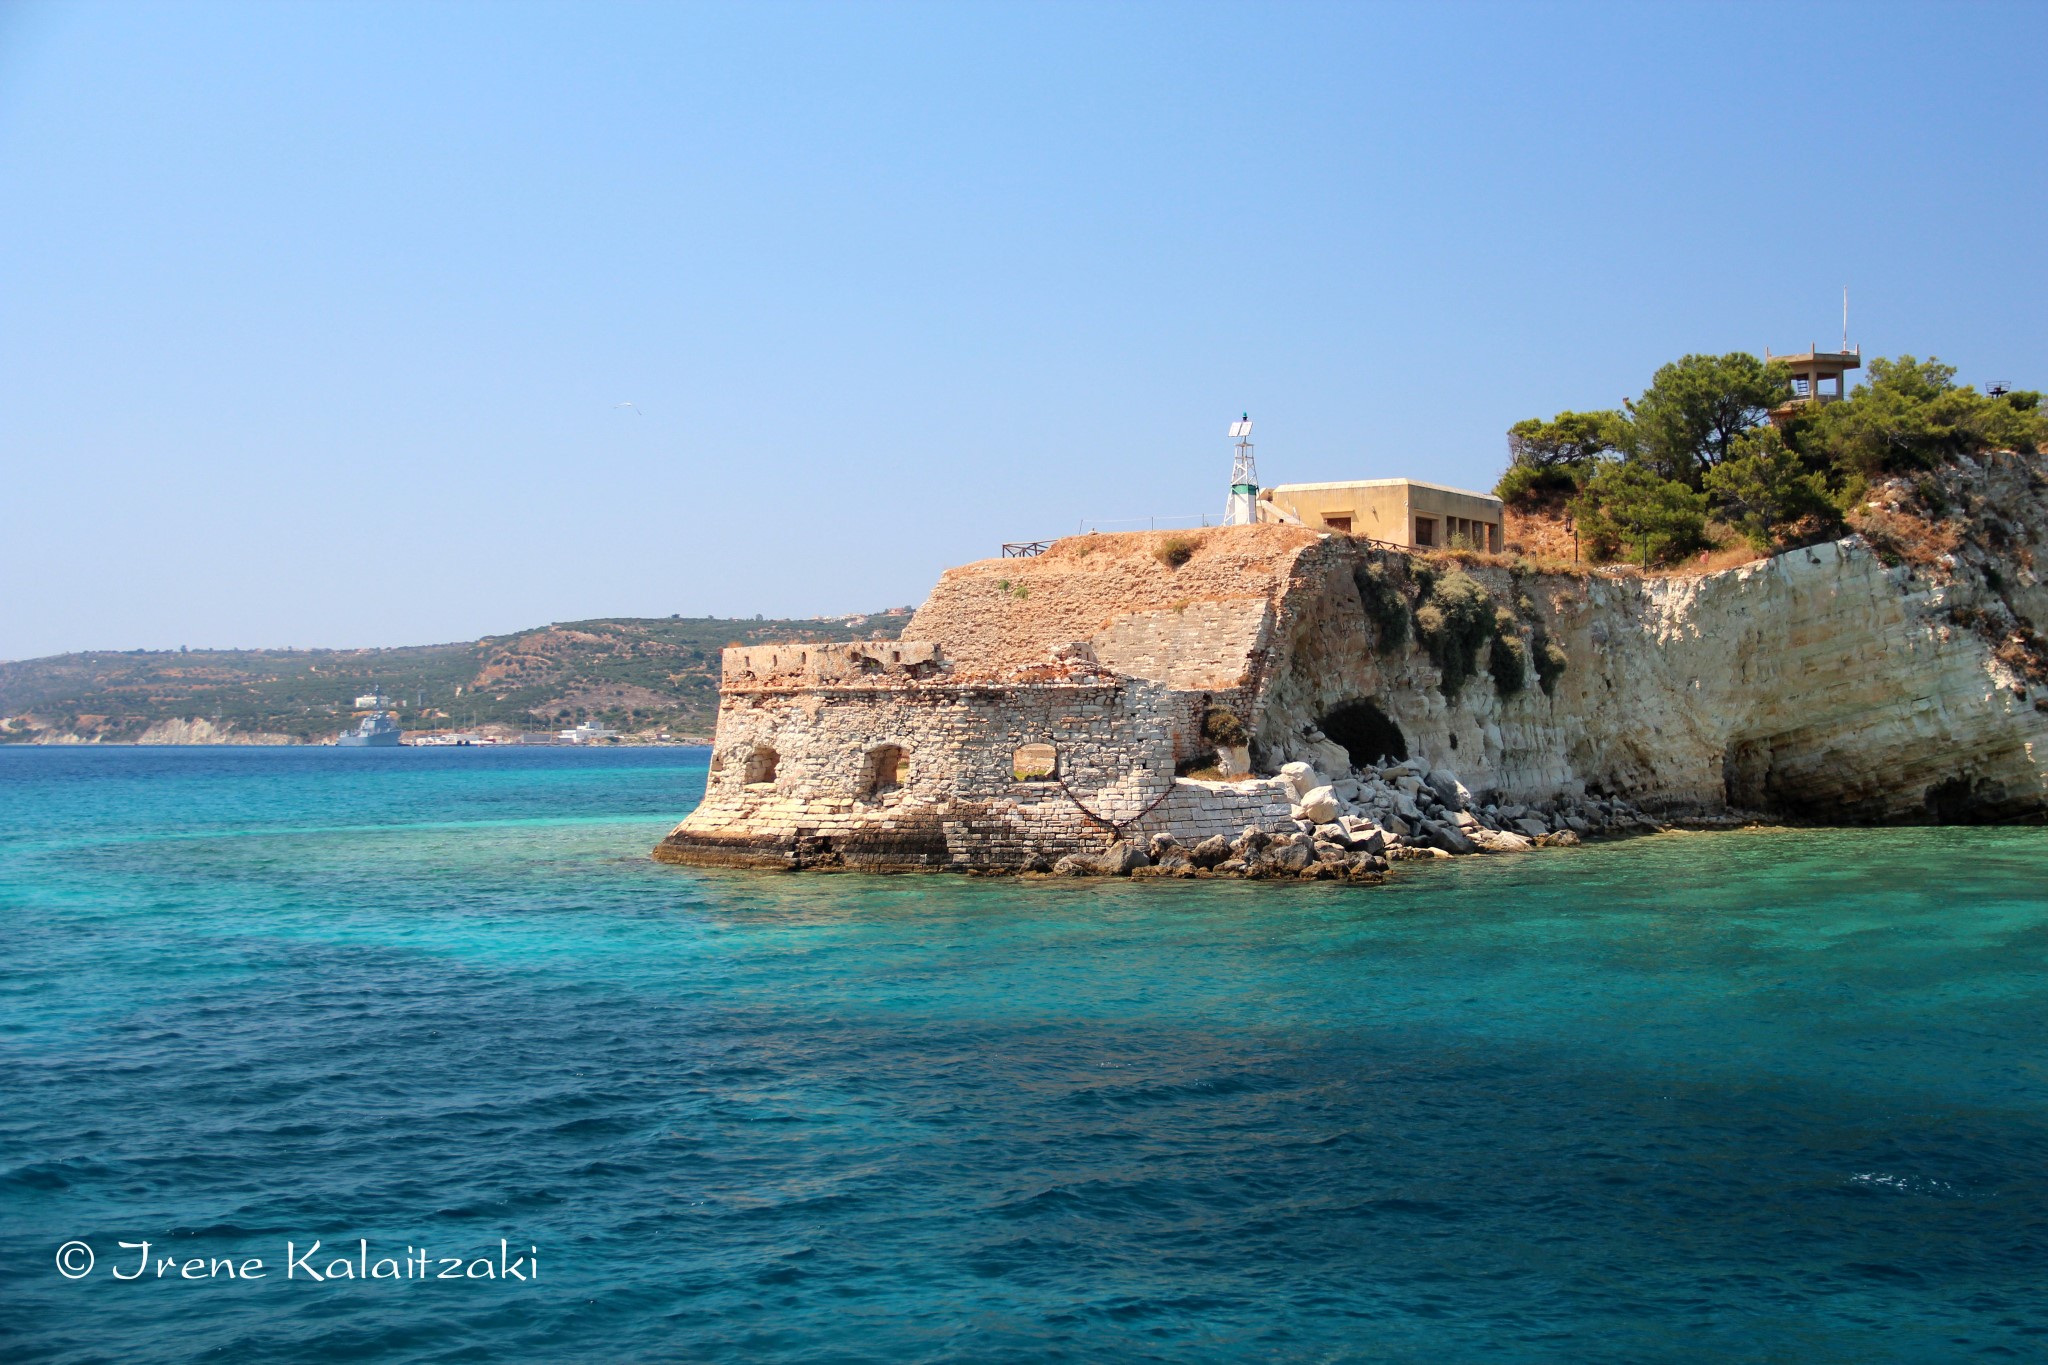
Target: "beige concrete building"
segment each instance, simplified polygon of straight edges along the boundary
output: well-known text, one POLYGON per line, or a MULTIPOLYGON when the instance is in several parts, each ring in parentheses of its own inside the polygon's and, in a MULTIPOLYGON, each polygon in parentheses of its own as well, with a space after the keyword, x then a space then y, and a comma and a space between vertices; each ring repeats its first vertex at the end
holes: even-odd
POLYGON ((1282 485, 1261 490, 1258 504, 1259 520, 1307 526, 1376 540, 1406 548, 1463 548, 1498 553, 1503 548, 1502 503, 1492 495, 1400 478, 1383 479, 1282 485))
POLYGON ((1767 349, 1765 359, 1785 365, 1791 373, 1794 395, 1791 400, 1772 410, 1769 415, 1774 424, 1781 426, 1793 415, 1806 406, 1838 401, 1846 396, 1846 373, 1861 366, 1859 350, 1829 353, 1813 350, 1795 355, 1772 356, 1767 349))

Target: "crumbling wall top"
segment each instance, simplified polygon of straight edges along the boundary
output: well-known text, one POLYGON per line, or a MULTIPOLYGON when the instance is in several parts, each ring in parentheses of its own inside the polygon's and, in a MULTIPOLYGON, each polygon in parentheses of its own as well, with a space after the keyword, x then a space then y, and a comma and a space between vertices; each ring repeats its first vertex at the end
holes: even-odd
MULTIPOLYGON (((1246 656, 1257 647, 1263 604, 1278 605, 1297 557, 1321 539, 1319 532, 1284 525, 1252 525, 1180 531, 1113 533, 1066 537, 1033 558, 983 560, 947 570, 913 620, 907 634, 939 644, 951 666, 979 672, 994 672, 1044 659, 1053 650, 1072 641, 1095 641, 1104 661, 1121 671, 1147 672, 1139 660, 1156 655, 1161 678, 1193 667, 1176 653, 1170 659, 1156 644, 1165 635, 1156 624, 1098 639, 1118 623, 1150 613, 1183 613, 1200 604, 1239 603, 1246 609, 1197 613, 1205 652, 1246 656)), ((1199 664, 1204 686, 1210 677, 1234 677, 1239 670, 1217 658, 1199 664)))
POLYGON ((943 666, 937 644, 899 640, 825 644, 798 642, 726 647, 722 655, 722 686, 776 684, 801 685, 870 678, 912 679, 930 675, 943 666))

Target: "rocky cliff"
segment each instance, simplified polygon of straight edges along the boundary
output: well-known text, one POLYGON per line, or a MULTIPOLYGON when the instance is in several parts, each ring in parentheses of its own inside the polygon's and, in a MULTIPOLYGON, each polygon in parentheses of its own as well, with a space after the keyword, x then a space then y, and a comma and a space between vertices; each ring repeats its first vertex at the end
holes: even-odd
POLYGON ((1310 589, 1292 596, 1272 682, 1262 695, 1257 730, 1271 751, 1291 755, 1349 704, 1368 701, 1397 726, 1406 749, 1455 768, 1468 785, 1534 801, 1592 788, 1664 810, 1712 811, 1727 806, 1816 820, 2012 819, 2038 815, 2047 805, 2048 716, 2035 703, 2047 694, 1964 620, 1996 597, 1976 574, 1886 564, 1868 542, 1853 538, 1784 553, 1750 566, 1697 577, 1648 578, 1625 574, 1525 575, 1479 564, 1461 568, 1494 601, 1523 603, 1525 639, 1541 630, 1566 663, 1550 692, 1527 683, 1510 694, 1484 673, 1447 698, 1439 666, 1418 646, 1382 653, 1351 588, 1344 555, 1303 556, 1310 589))

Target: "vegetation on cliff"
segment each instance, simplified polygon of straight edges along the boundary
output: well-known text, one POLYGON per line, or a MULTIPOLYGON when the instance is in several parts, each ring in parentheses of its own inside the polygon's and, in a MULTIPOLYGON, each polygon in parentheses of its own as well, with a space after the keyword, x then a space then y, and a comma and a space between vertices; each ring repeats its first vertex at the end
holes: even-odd
POLYGON ((1516 423, 1508 432, 1511 464, 1495 490, 1510 506, 1523 511, 1548 508, 1570 516, 1586 554, 1596 561, 1625 558, 1645 566, 1676 561, 1726 537, 1740 536, 1761 553, 1837 534, 1861 507, 1874 480, 1938 468, 1958 458, 2000 449, 2031 453, 2048 443, 2048 418, 2035 391, 1984 393, 1955 382, 1955 367, 1908 355, 1871 361, 1866 379, 1841 401, 1800 406, 1772 427, 1768 415, 1795 397, 1786 367, 1737 352, 1719 356, 1692 354, 1659 369, 1641 396, 1620 411, 1570 412, 1516 423))
POLYGON ((1439 670, 1441 692, 1455 701, 1466 683, 1484 668, 1504 700, 1525 690, 1532 667, 1539 687, 1548 696, 1568 664, 1564 652, 1549 638, 1542 614, 1515 576, 1512 603, 1498 603, 1481 582, 1461 569, 1414 558, 1393 562, 1378 558, 1359 565, 1352 574, 1363 611, 1374 632, 1374 648, 1382 655, 1398 652, 1412 638, 1439 670))
POLYGON ((1496 626, 1495 608, 1484 588, 1473 577, 1454 569, 1442 575, 1420 574, 1423 591, 1414 613, 1417 640, 1440 671, 1442 691, 1447 698, 1455 698, 1480 663, 1480 653, 1493 638, 1496 626))

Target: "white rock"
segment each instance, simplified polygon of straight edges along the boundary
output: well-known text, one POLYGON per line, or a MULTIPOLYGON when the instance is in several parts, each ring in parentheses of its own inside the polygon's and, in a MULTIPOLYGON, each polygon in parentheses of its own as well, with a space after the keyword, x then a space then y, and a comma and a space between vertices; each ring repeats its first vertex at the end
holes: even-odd
POLYGON ((1284 764, 1278 773, 1281 784, 1292 800, 1298 802, 1305 793, 1321 785, 1321 780, 1315 769, 1308 763, 1297 761, 1284 764))
POLYGON ((1296 750, 1301 756, 1309 760, 1321 773, 1346 774, 1351 770, 1351 757, 1349 751, 1329 740, 1318 736, 1296 750))
POLYGON ((1318 786, 1303 794, 1298 803, 1300 818, 1308 819, 1319 825, 1333 822, 1339 813, 1337 801, 1330 786, 1318 786))

